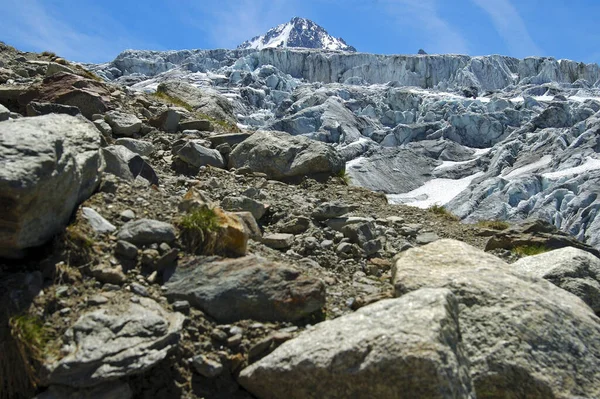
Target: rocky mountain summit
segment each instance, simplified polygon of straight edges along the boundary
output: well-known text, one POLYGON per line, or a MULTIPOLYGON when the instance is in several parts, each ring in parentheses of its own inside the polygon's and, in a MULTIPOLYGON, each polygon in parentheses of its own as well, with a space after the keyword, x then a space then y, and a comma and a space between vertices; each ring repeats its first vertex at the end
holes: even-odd
POLYGON ((265 48, 306 48, 328 50, 335 50, 355 52, 355 48, 349 45, 341 38, 336 38, 329 35, 325 29, 312 21, 304 18, 294 17, 288 23, 282 24, 269 30, 263 35, 257 36, 243 43, 236 48, 241 49, 254 49, 261 50, 265 48))
POLYGON ((556 222, 556 215, 567 215, 594 238, 594 172, 598 66, 543 59, 449 56, 388 56, 288 49, 150 52, 126 51, 109 64, 80 66, 49 53, 24 53, 0 43, 0 304, 0 398, 494 398, 599 398, 600 394, 600 254, 592 238, 582 242, 556 222), (521 213, 507 217, 519 224, 488 219, 467 224, 440 205, 422 208, 392 202, 432 204, 435 192, 454 203, 467 194, 460 208, 466 219, 500 204, 521 213), (433 185, 434 190, 410 193, 433 185))

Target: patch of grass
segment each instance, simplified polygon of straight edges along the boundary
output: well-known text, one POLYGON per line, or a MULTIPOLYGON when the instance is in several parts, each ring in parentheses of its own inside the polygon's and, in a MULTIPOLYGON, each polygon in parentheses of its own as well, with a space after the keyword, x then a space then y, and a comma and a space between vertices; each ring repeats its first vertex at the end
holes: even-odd
POLYGON ((448 220, 455 221, 459 221, 459 218, 446 209, 444 206, 436 204, 435 204, 426 209, 428 210, 428 211, 444 218, 448 220))
POLYGON ((176 97, 171 96, 163 92, 157 91, 151 95, 155 97, 173 105, 181 107, 193 113, 193 109, 191 105, 184 101, 176 97))
POLYGON ((224 120, 220 120, 203 113, 196 112, 195 115, 198 119, 202 119, 209 120, 213 125, 217 125, 221 127, 225 130, 229 132, 241 132, 241 131, 238 126, 234 123, 229 122, 224 120))
POLYGON ((76 225, 70 225, 65 230, 64 234, 59 239, 65 252, 68 264, 75 267, 85 265, 91 263, 93 256, 95 243, 81 228, 76 225))
POLYGON ((181 240, 184 245, 190 252, 202 254, 213 254, 217 246, 217 232, 219 228, 219 219, 215 211, 207 206, 203 206, 193 210, 182 217, 178 224, 181 231, 181 240))
POLYGON ((49 51, 44 51, 40 54, 43 56, 50 57, 57 57, 56 53, 49 51))
POLYGON ((39 382, 39 372, 41 364, 47 356, 58 354, 58 349, 51 343, 54 338, 52 332, 44 326, 43 322, 39 317, 27 314, 21 314, 9 317, 7 334, 2 334, 0 345, 1 354, 0 361, 0 398, 11 398, 30 397, 34 394, 39 382))
POLYGON ((351 182, 351 178, 350 177, 345 169, 343 169, 338 172, 337 171, 336 177, 338 177, 342 181, 344 185, 349 186, 351 182))
POLYGON ((530 245, 524 245, 518 246, 512 249, 512 252, 523 257, 527 256, 531 256, 541 254, 550 251, 550 249, 544 245, 536 244, 530 245))
POLYGON ((483 220, 476 223, 477 227, 486 229, 499 230, 499 231, 508 229, 511 225, 507 222, 499 220, 483 220))

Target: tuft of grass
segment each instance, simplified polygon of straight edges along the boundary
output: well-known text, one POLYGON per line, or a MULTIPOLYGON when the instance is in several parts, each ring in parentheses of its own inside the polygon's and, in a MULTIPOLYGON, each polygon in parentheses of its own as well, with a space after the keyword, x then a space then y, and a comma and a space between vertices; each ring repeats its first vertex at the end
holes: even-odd
POLYGON ((56 53, 49 51, 44 51, 40 54, 43 56, 49 57, 53 57, 53 58, 57 57, 56 53))
POLYGON ((238 126, 234 123, 229 122, 224 120, 220 120, 203 113, 196 112, 195 115, 198 119, 203 119, 208 120, 214 125, 219 125, 225 130, 229 132, 236 132, 234 133, 241 132, 241 131, 238 126))
POLYGON ((183 244, 190 252, 202 254, 210 254, 215 251, 217 244, 217 232, 219 228, 219 219, 215 211, 207 206, 202 206, 193 210, 182 217, 178 224, 181 231, 181 239, 183 244))
POLYGON ((483 220, 476 223, 476 226, 480 228, 490 229, 495 230, 499 230, 499 231, 508 229, 511 225, 507 222, 499 220, 483 220))
POLYGON ((344 185, 349 186, 351 182, 351 179, 345 169, 343 169, 338 172, 337 171, 336 177, 338 177, 342 181, 344 185))
POLYGON ((459 218, 455 215, 450 212, 443 206, 441 205, 435 204, 426 209, 428 210, 428 211, 444 218, 448 220, 455 221, 459 221, 459 218))
POLYGON ((521 245, 516 247, 512 249, 512 252, 523 257, 527 256, 531 256, 541 254, 550 251, 550 249, 544 245, 538 244, 533 244, 531 245, 521 245))
POLYGON ((65 230, 64 234, 59 239, 65 252, 67 259, 69 265, 77 267, 91 263, 93 258, 95 242, 77 225, 70 225, 65 230))
POLYGON ((152 95, 157 98, 176 106, 182 107, 191 112, 193 112, 193 109, 191 105, 184 101, 176 97, 171 96, 163 92, 157 91, 152 94, 152 95))

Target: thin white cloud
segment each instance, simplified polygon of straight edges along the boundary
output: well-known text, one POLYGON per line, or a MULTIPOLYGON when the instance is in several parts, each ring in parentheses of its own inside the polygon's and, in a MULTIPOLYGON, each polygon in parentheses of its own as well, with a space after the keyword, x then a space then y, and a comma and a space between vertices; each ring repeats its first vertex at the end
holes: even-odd
POLYGON ((537 46, 528 31, 525 23, 519 14, 516 8, 511 4, 510 0, 470 0, 475 4, 484 10, 490 17, 497 31, 503 37, 512 56, 523 57, 537 55, 542 55, 543 51, 537 46))
POLYGON ((258 35, 262 34, 271 28, 287 21, 297 14, 301 6, 296 0, 212 0, 204 1, 200 4, 193 0, 187 0, 185 4, 186 15, 181 14, 182 21, 200 30, 210 37, 210 41, 214 47, 225 48, 234 48, 246 40, 258 35), (204 16, 201 20, 197 19, 198 14, 204 16))
POLYGON ((3 0, 2 22, 0 26, 0 39, 22 50, 37 51, 52 51, 65 58, 76 61, 85 62, 103 62, 111 60, 124 49, 134 47, 144 47, 149 44, 134 38, 121 26, 99 9, 89 10, 89 14, 96 23, 88 25, 85 32, 77 29, 61 17, 59 13, 39 0, 3 0))

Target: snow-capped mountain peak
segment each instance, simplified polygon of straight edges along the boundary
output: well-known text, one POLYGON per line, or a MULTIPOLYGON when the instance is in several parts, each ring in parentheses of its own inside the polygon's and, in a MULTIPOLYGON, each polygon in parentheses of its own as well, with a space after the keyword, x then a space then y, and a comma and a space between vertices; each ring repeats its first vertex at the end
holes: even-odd
POLYGON ((304 18, 294 17, 288 23, 282 24, 269 30, 266 34, 255 37, 241 44, 237 49, 256 49, 290 47, 296 47, 313 48, 330 50, 357 51, 354 47, 348 45, 343 39, 334 37, 328 34, 326 30, 312 21, 304 18))

